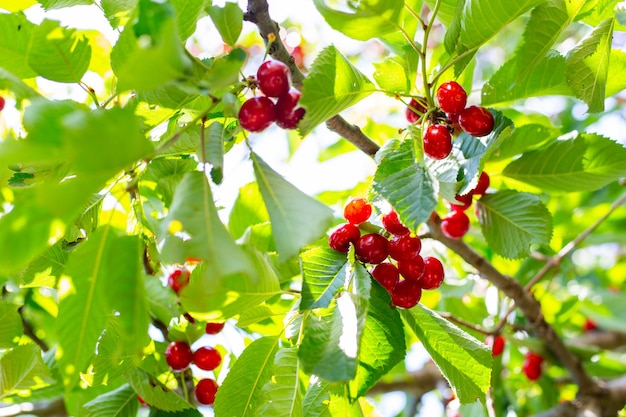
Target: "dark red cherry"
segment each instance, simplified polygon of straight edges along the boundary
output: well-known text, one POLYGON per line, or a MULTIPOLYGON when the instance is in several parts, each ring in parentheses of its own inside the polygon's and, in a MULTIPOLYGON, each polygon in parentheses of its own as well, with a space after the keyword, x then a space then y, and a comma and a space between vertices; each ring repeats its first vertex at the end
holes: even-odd
POLYGON ((402 224, 400 220, 396 211, 392 209, 390 212, 382 216, 382 222, 385 229, 390 233, 394 235, 402 235, 409 234, 410 230, 402 224))
POLYGON ((355 251, 357 258, 363 262, 371 264, 378 264, 384 261, 388 255, 388 243, 387 239, 380 235, 372 233, 360 237, 355 246, 355 251))
POLYGON ((264 130, 270 126, 276 119, 276 112, 274 103, 267 97, 260 96, 251 98, 244 102, 239 111, 238 118, 241 126, 245 129, 251 132, 259 132, 264 130))
POLYGON ((391 299, 393 304, 398 307, 405 308, 412 308, 421 300, 422 290, 418 282, 405 279, 399 282, 391 292, 391 299))
POLYGON ((468 217, 464 211, 453 211, 443 218, 441 222, 441 227, 443 234, 449 238, 458 239, 462 237, 469 231, 470 225, 470 221, 468 217))
POLYGON ((200 369, 209 371, 213 370, 219 366, 222 360, 221 354, 215 349, 211 347, 207 346, 203 346, 196 350, 193 354, 193 363, 200 369))
POLYGON ((403 235, 401 236, 395 236, 389 240, 388 248, 389 256, 398 261, 409 261, 420 253, 422 245, 419 237, 407 235, 403 235))
POLYGON ((473 200, 473 190, 468 193, 463 195, 458 195, 458 193, 455 197, 456 201, 460 202, 461 204, 457 204, 453 203, 449 204, 452 211, 464 211, 468 209, 472 204, 473 200))
POLYGON ((0 96, 0 111, 2 111, 4 109, 6 102, 4 97, 0 96))
POLYGON ((276 103, 276 124, 283 129, 295 129, 305 113, 305 108, 296 108, 298 102, 302 93, 292 88, 288 93, 279 97, 276 103))
POLYGON ((461 85, 454 81, 447 81, 439 86, 436 92, 437 102, 443 112, 453 114, 458 114, 465 108, 467 100, 467 93, 461 85))
POLYGON ((492 348, 492 356, 496 357, 500 355, 501 355, 504 350, 505 344, 505 340, 503 336, 502 335, 498 335, 493 339, 492 348))
POLYGON ((288 92, 290 87, 289 78, 289 69, 283 62, 271 60, 261 64, 257 71, 257 78, 259 87, 264 94, 269 97, 280 97, 288 92))
POLYGON ((477 137, 486 136, 492 132, 494 125, 494 119, 492 114, 486 108, 479 106, 469 106, 462 111, 459 115, 459 124, 463 130, 470 135, 477 137))
POLYGON ((524 373, 529 380, 534 381, 538 380, 542 374, 542 368, 541 366, 544 358, 539 355, 532 352, 528 352, 525 357, 522 367, 524 373))
POLYGON ((201 379, 197 384, 195 388, 195 396, 199 403, 206 405, 211 405, 214 403, 216 394, 218 387, 217 383, 212 379, 201 379))
POLYGON ((473 190, 473 194, 476 195, 484 195, 489 187, 490 183, 490 179, 488 174, 484 171, 480 174, 478 182, 476 186, 473 190))
POLYGON ((425 267, 424 260, 419 254, 413 258, 407 261, 398 261, 398 269, 401 275, 406 280, 415 281, 419 281, 423 276, 425 271, 425 267))
POLYGON ((412 98, 408 106, 405 111, 405 115, 408 122, 412 124, 418 122, 421 124, 421 120, 423 119, 423 115, 427 112, 426 103, 426 99, 422 97, 412 98))
POLYGON ((168 286, 173 289, 178 294, 182 289, 188 285, 190 278, 190 271, 185 268, 178 268, 171 273, 168 277, 168 286))
POLYGON ((439 160, 446 158, 451 153, 452 147, 452 137, 449 130, 445 125, 431 125, 427 128, 423 138, 424 153, 428 156, 434 159, 439 160))
POLYGON ((329 237, 329 246, 333 249, 339 252, 346 253, 349 251, 350 243, 355 244, 359 240, 360 236, 360 231, 358 227, 352 224, 348 223, 342 225, 333 231, 329 237))
POLYGON ((212 335, 217 334, 223 330, 225 323, 213 322, 207 322, 206 325, 205 330, 206 334, 208 334, 212 335))
POLYGON ((424 260, 424 273, 420 281, 421 287, 426 290, 430 290, 435 289, 440 287, 444 280, 444 269, 442 264, 440 260, 436 258, 432 257, 425 257, 424 260))
POLYGON ((372 271, 372 275, 380 284, 382 286, 389 291, 392 291, 395 287, 399 280, 399 272, 396 266, 388 262, 384 262, 377 265, 372 271))
POLYGON ((173 371, 180 371, 185 369, 189 366, 193 359, 193 353, 188 343, 184 341, 175 341, 170 343, 166 349, 165 354, 165 358, 167 363, 173 371))

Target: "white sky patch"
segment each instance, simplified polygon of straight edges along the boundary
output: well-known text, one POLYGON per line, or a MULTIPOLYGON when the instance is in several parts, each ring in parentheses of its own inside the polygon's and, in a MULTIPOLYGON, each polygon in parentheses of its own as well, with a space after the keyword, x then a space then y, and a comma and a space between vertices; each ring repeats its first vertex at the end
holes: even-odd
POLYGON ((337 308, 342 318, 343 330, 339 340, 339 348, 345 353, 347 357, 353 358, 357 358, 357 314, 355 306, 348 293, 344 293, 337 299, 337 308))

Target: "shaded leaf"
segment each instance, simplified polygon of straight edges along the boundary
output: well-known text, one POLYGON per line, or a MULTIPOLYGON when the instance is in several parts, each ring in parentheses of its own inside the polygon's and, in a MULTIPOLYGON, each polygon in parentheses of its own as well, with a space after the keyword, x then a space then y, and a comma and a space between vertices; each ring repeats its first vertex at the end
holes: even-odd
POLYGON ((268 402, 261 406, 258 411, 259 415, 286 416, 290 416, 295 417, 302 416, 302 393, 300 387, 299 374, 300 364, 297 348, 284 348, 278 350, 274 360, 273 375, 271 380, 264 385, 264 395, 268 402))
POLYGON ((306 310, 316 308, 325 308, 329 306, 337 291, 345 284, 349 267, 350 267, 345 254, 326 248, 316 247, 301 254, 301 265, 303 281, 302 290, 302 297, 300 305, 301 310, 306 310))
POLYGON ((23 333, 22 323, 21 318, 18 312, 18 306, 4 301, 0 301, 0 349, 8 348, 14 346, 15 339, 20 337, 23 333))
MULTIPOLYGON (((29 78, 34 77, 38 74, 32 69, 28 63, 28 52, 30 43, 37 26, 31 22, 22 14, 10 14, 2 13, 0 16, 0 65, 2 71, 6 71, 11 73, 18 78, 29 78)), ((0 81, 5 78, 3 74, 0 74, 0 81)))
POLYGON ((156 408, 166 411, 177 411, 194 407, 178 394, 170 390, 155 377, 146 372, 141 369, 133 367, 127 370, 124 375, 134 392, 142 398, 147 403, 156 408))
POLYGON ((210 17, 221 35, 224 42, 230 46, 234 46, 241 33, 243 24, 243 12, 236 3, 226 2, 223 7, 213 6, 207 9, 210 17))
POLYGON ((38 385, 45 385, 53 382, 48 367, 44 364, 41 354, 41 350, 36 344, 27 344, 15 347, 4 354, 0 360, 0 398, 19 390, 23 390, 32 388, 38 385))
POLYGON ((136 415, 139 407, 139 403, 137 395, 129 385, 127 384, 105 394, 99 396, 83 405, 86 411, 85 417, 123 417, 136 415))
POLYGON ((237 238, 241 237, 248 227, 269 221, 269 215, 264 205, 262 196, 259 190, 257 182, 247 184, 240 188, 237 198, 234 203, 229 216, 228 226, 231 233, 237 238))

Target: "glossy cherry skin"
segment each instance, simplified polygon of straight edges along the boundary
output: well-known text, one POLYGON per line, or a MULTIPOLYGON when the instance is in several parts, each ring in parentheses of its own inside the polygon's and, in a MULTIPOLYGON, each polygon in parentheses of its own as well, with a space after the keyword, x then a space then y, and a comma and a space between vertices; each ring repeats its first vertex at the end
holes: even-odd
POLYGON ((382 216, 382 223, 385 229, 391 234, 400 236, 402 235, 409 234, 410 230, 405 226, 401 222, 396 211, 392 210, 389 212, 382 216))
POLYGON ((295 129, 305 113, 305 108, 296 108, 296 107, 302 93, 292 88, 288 93, 281 96, 278 99, 275 106, 276 110, 276 124, 283 129, 295 129))
POLYGON ((388 291, 392 291, 398 283, 399 279, 399 272, 396 266, 388 262, 384 262, 377 265, 372 271, 372 276, 388 291))
POLYGON ((440 260, 436 258, 432 257, 424 257, 424 273, 420 280, 421 287, 425 290, 430 290, 438 288, 442 285, 445 275, 443 266, 440 260))
POLYGON ((502 335, 498 335, 493 339, 492 348, 492 357, 496 357, 502 354, 504 350, 505 344, 505 340, 503 336, 502 335))
POLYGON ((459 124, 463 131, 473 136, 478 137, 486 136, 492 132, 494 125, 494 119, 492 114, 486 108, 479 106, 469 106, 462 111, 459 115, 459 124))
POLYGON ((198 382, 195 388, 195 396, 199 403, 206 405, 211 405, 214 403, 216 394, 218 387, 217 383, 212 379, 203 379, 198 382))
POLYGON ((419 237, 407 235, 395 236, 389 240, 388 248, 389 256, 398 261, 409 261, 411 260, 420 253, 422 245, 419 237))
POLYGON ((171 273, 168 277, 168 286, 173 289, 178 294, 182 289, 188 285, 190 278, 190 271, 185 268, 178 268, 171 273))
POLYGON ((334 230, 329 237, 329 246, 333 249, 339 252, 346 253, 349 251, 350 243, 355 244, 359 240, 360 236, 360 231, 358 227, 352 224, 347 223, 334 230))
POLYGON ((181 371, 185 369, 189 366, 193 359, 193 353, 188 343, 184 341, 175 341, 170 343, 166 349, 165 354, 165 358, 167 363, 173 371, 181 371))
POLYGON ((439 86, 436 92, 437 102, 443 112, 453 114, 458 114, 465 108, 467 101, 467 93, 461 85, 454 81, 447 81, 439 86))
POLYGON ((357 225, 364 222, 368 220, 371 215, 372 211, 372 206, 368 203, 366 199, 362 198, 353 198, 348 202, 344 208, 344 217, 349 223, 357 225))
POLYGON ((434 159, 439 160, 446 158, 451 153, 452 147, 452 137, 448 128, 443 125, 432 125, 427 128, 423 138, 424 153, 428 156, 434 159))
POLYGON ((213 370, 219 366, 222 360, 220 353, 215 349, 211 347, 207 346, 203 346, 196 350, 193 355, 193 363, 200 369, 209 371, 213 370))
POLYGON ((421 300, 422 290, 418 282, 405 279, 399 282, 391 292, 391 298, 392 302, 395 306, 408 309, 413 307, 421 300))
POLYGON ((453 211, 443 218, 441 222, 441 227, 443 234, 449 238, 458 239, 462 237, 469 231, 470 225, 470 221, 468 217, 464 211, 453 211))
POLYGON ((524 363, 523 361, 522 369, 527 378, 532 381, 536 381, 540 378, 542 374, 542 370, 541 365, 543 361, 543 357, 532 352, 530 352, 525 355, 524 363))
POLYGON ((355 246, 355 251, 357 258, 363 262, 371 264, 378 264, 384 261, 388 255, 388 243, 387 239, 380 235, 372 233, 360 237, 355 246))
POLYGON ((421 280, 423 276, 425 271, 425 267, 424 260, 419 254, 410 260, 406 261, 398 261, 398 269, 401 275, 406 280, 413 281, 417 281, 421 280))
POLYGON ((251 132, 261 132, 270 126, 276 119, 276 114, 275 105, 272 100, 267 97, 261 96, 251 98, 245 101, 241 107, 238 116, 240 124, 243 128, 251 132))
POLYGON ((290 87, 289 78, 289 68, 283 63, 279 61, 269 60, 260 65, 257 71, 257 79, 259 87, 264 94, 269 97, 280 97, 288 92, 290 87))
POLYGON ((206 323, 205 331, 207 335, 208 334, 212 335, 217 334, 223 330, 225 323, 211 322, 208 323, 206 323))
POLYGON ((412 124, 417 122, 421 123, 423 116, 427 111, 425 98, 421 97, 417 98, 412 98, 408 106, 405 111, 405 116, 407 121, 412 124))
POLYGON ((484 195, 489 187, 490 183, 490 179, 488 174, 484 171, 480 174, 478 182, 476 186, 473 190, 473 194, 476 195, 484 195))

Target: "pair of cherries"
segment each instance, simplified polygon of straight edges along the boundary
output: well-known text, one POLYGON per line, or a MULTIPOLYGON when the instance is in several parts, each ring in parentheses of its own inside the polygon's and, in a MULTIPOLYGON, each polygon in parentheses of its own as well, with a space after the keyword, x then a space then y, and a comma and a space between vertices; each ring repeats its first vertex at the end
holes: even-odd
POLYGON ((460 239, 469 231, 470 225, 470 220, 465 211, 472 206, 474 196, 484 196, 490 184, 490 179, 487 173, 483 171, 480 175, 477 185, 470 191, 463 195, 456 195, 455 200, 462 204, 451 203, 450 206, 451 211, 446 216, 442 218, 441 227, 443 234, 449 238, 456 239, 460 239))

